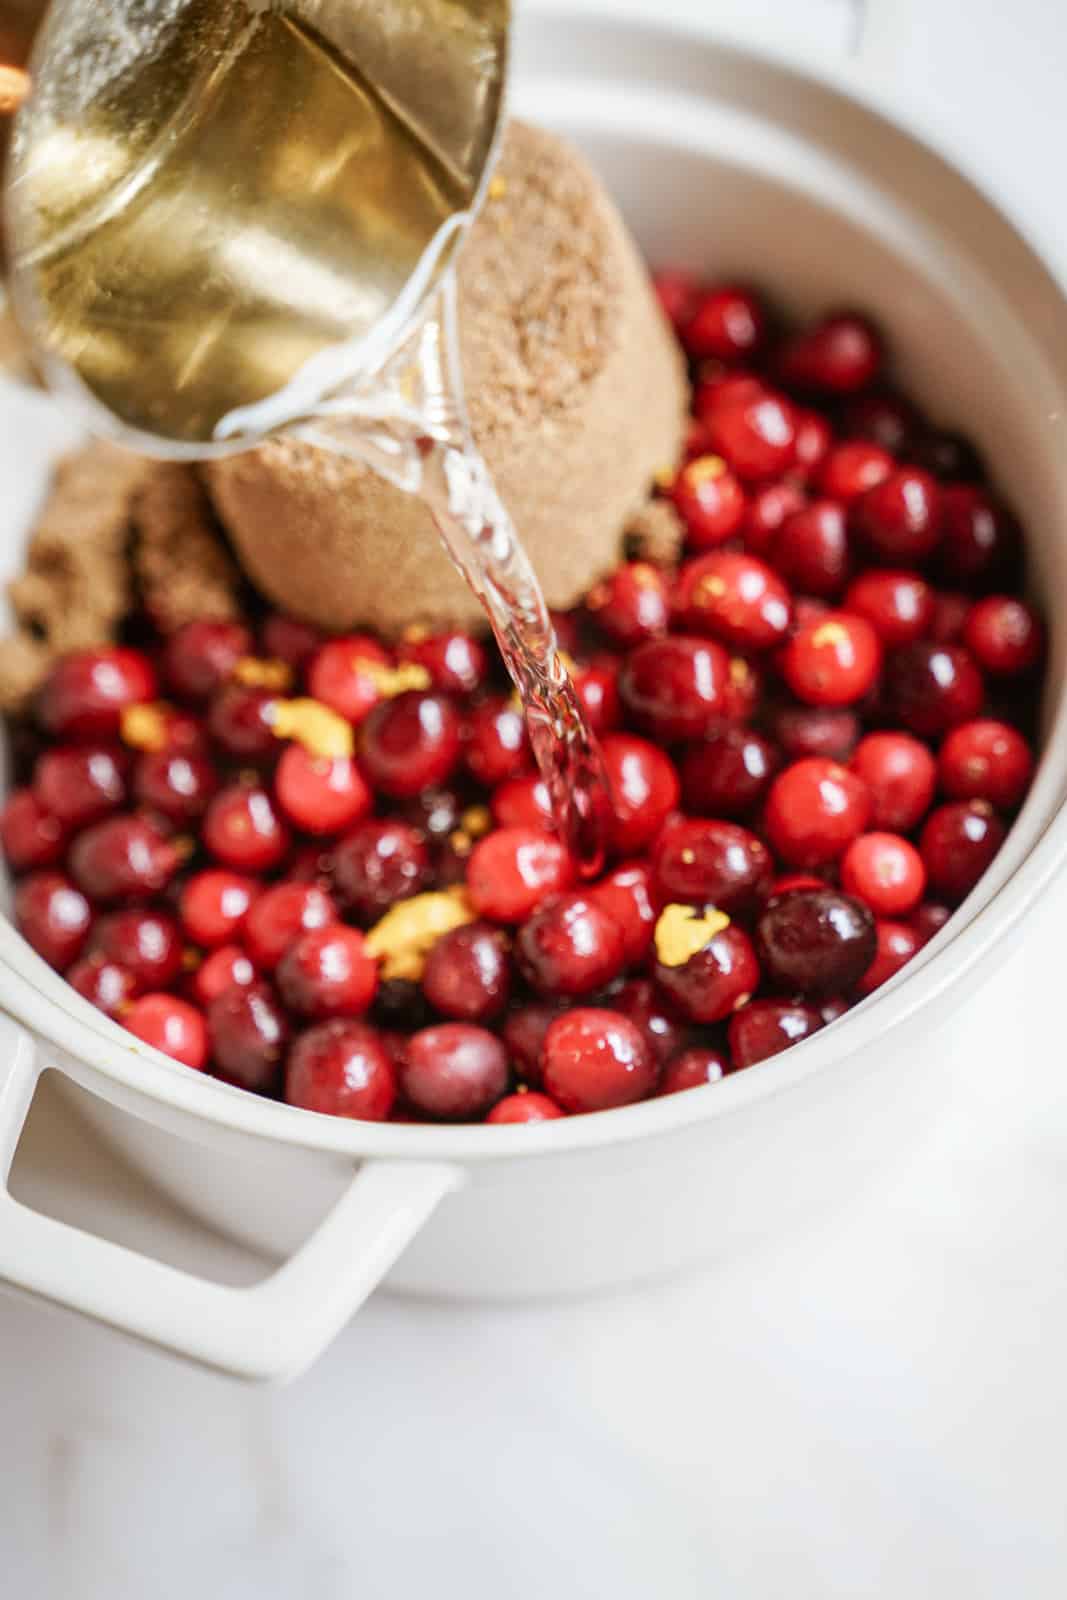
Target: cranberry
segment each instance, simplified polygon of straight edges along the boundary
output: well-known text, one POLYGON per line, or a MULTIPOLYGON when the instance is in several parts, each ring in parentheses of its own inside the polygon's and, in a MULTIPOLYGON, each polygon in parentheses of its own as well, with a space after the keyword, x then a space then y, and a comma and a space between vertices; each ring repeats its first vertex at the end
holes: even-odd
POLYGON ((548 830, 552 825, 552 812, 549 792, 543 780, 532 774, 505 781, 494 790, 491 800, 491 810, 494 822, 499 829, 515 828, 548 830))
POLYGON ((485 1119, 487 1123, 496 1125, 536 1123, 560 1118, 565 1114, 556 1103, 546 1095, 536 1092, 524 1091, 505 1096, 494 1106, 485 1119))
POLYGON ((652 857, 654 888, 661 902, 673 901, 698 905, 711 905, 732 915, 754 909, 768 891, 774 873, 770 854, 760 839, 743 827, 725 821, 679 819, 663 830, 652 857))
POLYGON ((560 1013, 563 1008, 562 1002, 536 1001, 509 1011, 504 1019, 501 1034, 508 1053, 519 1075, 528 1082, 539 1084, 541 1080, 541 1060, 544 1037, 550 1024, 560 1013))
POLYGON ((623 564, 594 587, 587 598, 586 605, 602 632, 619 648, 628 648, 647 638, 666 632, 669 614, 667 583, 661 571, 647 562, 636 561, 623 564))
POLYGON ((893 977, 921 948, 922 941, 915 929, 901 922, 890 920, 879 920, 876 925, 876 951, 871 964, 857 985, 859 995, 866 996, 893 977))
POLYGON ((38 718, 49 733, 60 738, 87 739, 106 739, 118 736, 122 712, 128 708, 154 699, 157 691, 156 675, 150 661, 139 651, 116 647, 105 647, 68 653, 53 666, 41 689, 38 701, 38 718))
POLYGON ((840 595, 848 580, 850 565, 849 547, 844 513, 840 503, 829 499, 818 499, 788 517, 770 543, 769 558, 779 573, 793 588, 821 598, 834 599, 840 595))
POLYGON ((401 649, 401 658, 424 668, 434 689, 444 693, 469 694, 483 684, 489 672, 489 658, 483 645, 460 629, 443 632, 406 640, 401 649))
POLYGON ((947 586, 979 593, 1013 586, 1018 580, 1022 564, 1022 536, 1017 521, 1006 508, 981 489, 965 484, 947 484, 941 491, 941 540, 938 552, 938 573, 947 586))
POLYGON ((754 557, 739 553, 716 551, 689 562, 680 571, 674 598, 681 624, 696 632, 706 632, 737 649, 765 650, 783 641, 791 622, 791 606, 788 591, 772 569, 754 557))
POLYGON ((956 480, 961 484, 977 484, 985 477, 985 470, 981 457, 971 441, 959 433, 941 429, 925 429, 910 444, 910 455, 917 463, 938 478, 945 480, 956 480))
POLYGON ((320 630, 311 624, 283 613, 272 612, 262 621, 260 636, 263 655, 268 659, 281 661, 298 671, 302 671, 323 643, 323 636, 320 630))
POLYGON ((964 628, 964 642, 981 667, 994 677, 1011 677, 1028 671, 1039 662, 1044 652, 1045 632, 1043 624, 1031 607, 1008 595, 995 595, 978 601, 969 612, 964 628))
POLYGON ((618 661, 614 658, 601 656, 573 674, 574 687, 590 728, 596 735, 601 736, 616 729, 622 721, 621 703, 618 688, 618 661))
POLYGON ((828 455, 819 474, 819 484, 823 495, 848 506, 887 480, 894 471, 894 461, 889 452, 874 443, 850 442, 837 445, 828 455))
POLYGON ((886 674, 886 698, 891 715, 910 731, 922 737, 936 738, 957 724, 976 718, 981 708, 985 692, 982 677, 970 653, 962 647, 918 642, 895 651, 888 660, 886 674))
POLYGON ((753 372, 741 370, 731 372, 705 369, 693 393, 693 409, 698 419, 710 428, 711 420, 719 411, 767 396, 770 391, 765 381, 753 372))
POLYGON ((138 758, 134 776, 134 788, 137 800, 179 827, 189 823, 201 817, 219 786, 214 768, 207 758, 194 752, 187 753, 162 751, 144 754, 138 758))
POLYGON ((729 1022, 728 1039, 730 1058, 735 1069, 744 1069, 780 1053, 818 1031, 824 1024, 819 1011, 802 1002, 767 999, 751 1002, 735 1013, 729 1022))
POLYGON ((66 833, 61 823, 43 807, 31 788, 23 788, 12 791, 0 815, 0 839, 8 865, 17 872, 54 865, 62 858, 65 849, 66 833))
POLYGON ((195 943, 207 949, 228 943, 238 936, 248 910, 260 889, 255 879, 220 869, 210 869, 193 875, 182 888, 179 905, 181 921, 187 936, 195 943))
POLYGON ((736 475, 719 455, 701 455, 689 461, 678 474, 672 489, 673 502, 685 525, 688 544, 698 550, 713 548, 721 544, 739 530, 746 513, 745 493, 736 475))
POLYGON ((1001 810, 1012 810, 1021 802, 1029 786, 1034 764, 1029 745, 1022 735, 1006 723, 990 720, 962 724, 950 732, 943 743, 938 759, 938 771, 942 789, 952 800, 984 800, 1001 810))
POLYGON ((842 421, 842 431, 845 437, 874 443, 896 457, 903 452, 915 433, 919 422, 919 414, 909 400, 895 393, 883 392, 875 394, 860 395, 850 401, 846 407, 842 421))
POLYGON ((868 968, 875 953, 875 919, 867 906, 857 899, 829 888, 795 891, 770 900, 756 925, 756 948, 766 976, 775 986, 807 996, 831 996, 849 992, 868 968))
POLYGON ((686 809, 697 814, 740 820, 750 815, 763 800, 780 760, 776 746, 760 734, 748 728, 729 726, 711 732, 705 741, 687 751, 681 769, 682 790, 686 809))
POLYGON ((451 1022, 419 1030, 406 1044, 400 1066, 401 1087, 408 1103, 425 1115, 444 1120, 476 1120, 485 1114, 506 1092, 508 1080, 507 1055, 499 1039, 484 1029, 467 1023, 451 1022))
POLYGON ((108 747, 86 746, 59 746, 45 751, 37 761, 34 778, 34 793, 42 808, 66 828, 77 829, 100 819, 121 807, 126 798, 125 773, 128 759, 108 747))
POLYGON ((707 419, 711 440, 716 451, 724 458, 731 469, 745 482, 756 482, 781 475, 793 462, 796 443, 795 413, 787 400, 769 391, 718 406, 707 419))
POLYGON ((830 425, 820 413, 810 410, 799 410, 796 414, 796 438, 794 471, 803 476, 805 482, 811 481, 817 475, 833 444, 833 435, 830 425))
POLYGON ((801 510, 806 503, 806 497, 802 489, 794 483, 786 481, 767 485, 756 490, 748 504, 741 529, 746 547, 756 555, 765 556, 777 531, 789 517, 801 510))
POLYGON ((293 852, 286 865, 286 880, 294 882, 315 883, 328 890, 332 885, 334 854, 321 842, 298 846, 293 852))
POLYGON ((720 1081, 729 1069, 726 1057, 718 1050, 703 1048, 691 1048, 674 1057, 663 1070, 657 1093, 662 1096, 708 1085, 720 1081))
POLYGON ((489 788, 530 767, 530 756, 523 715, 511 702, 501 697, 494 697, 483 702, 472 710, 468 724, 465 757, 467 768, 476 781, 489 788))
POLYGON ((89 902, 76 886, 58 872, 38 871, 23 878, 16 888, 14 906, 15 922, 23 936, 40 956, 59 971, 67 968, 80 954, 88 936, 92 919, 89 902))
POLYGON ((965 625, 973 602, 969 596, 956 591, 935 591, 933 614, 928 628, 929 637, 937 643, 953 644, 962 642, 965 625))
POLYGON ((846 708, 795 706, 784 706, 774 715, 772 725, 774 734, 786 757, 791 761, 817 756, 836 761, 846 761, 855 747, 860 735, 860 723, 856 713, 846 708))
POLYGON ((610 982, 621 971, 625 956, 625 939, 619 924, 593 898, 574 892, 558 894, 542 902, 520 928, 516 940, 516 957, 525 977, 540 994, 575 996, 588 994, 610 982))
POLYGON ((791 866, 807 869, 822 866, 837 859, 867 825, 871 807, 870 794, 862 780, 854 773, 836 763, 819 758, 808 758, 790 766, 775 779, 769 794, 766 811, 766 833, 776 853, 791 866))
MULTIPOLYGON (((216 695, 232 676, 240 660, 253 652, 253 642, 250 631, 241 623, 223 620, 198 620, 182 625, 167 641, 163 656, 163 671, 170 688, 180 697, 199 702, 207 701, 216 695)), ((152 694, 141 694, 138 699, 152 699, 152 694)))
POLYGON ((826 888, 827 884, 825 879, 809 873, 794 872, 781 875, 774 880, 769 898, 797 891, 810 889, 819 890, 826 888))
POLYGON ((864 902, 878 917, 894 917, 907 914, 917 906, 925 888, 925 870, 920 855, 907 840, 894 833, 873 832, 862 835, 850 845, 841 862, 841 886, 847 893, 864 902))
POLYGON ((178 922, 169 912, 155 910, 125 909, 102 916, 94 927, 91 949, 121 966, 133 979, 139 992, 164 989, 170 986, 182 970, 182 944, 178 922))
POLYGON ((966 896, 982 876, 1004 842, 1007 830, 985 801, 949 802, 932 812, 922 830, 919 847, 932 890, 951 902, 957 902, 966 896))
POLYGON ((933 939, 949 921, 952 915, 951 907, 935 902, 926 902, 917 909, 909 923, 917 935, 920 948, 933 939))
POLYGON ((77 961, 66 973, 67 982, 81 995, 98 1009, 113 1018, 119 1017, 127 1008, 137 991, 137 986, 131 974, 120 965, 101 954, 92 954, 77 961))
POLYGON ((670 741, 701 738, 722 714, 730 661, 723 647, 713 641, 682 636, 647 641, 628 654, 620 676, 620 691, 624 704, 637 724, 654 737, 670 741))
POLYGON ((209 1051, 207 1029, 203 1015, 198 1008, 168 993, 145 994, 132 1002, 122 1015, 123 1026, 142 1041, 194 1070, 203 1070, 207 1063, 209 1051))
POLYGON ((452 930, 437 941, 427 957, 422 982, 424 994, 436 1011, 449 1019, 472 1022, 483 1022, 505 1010, 510 993, 511 975, 507 943, 503 934, 486 923, 473 923, 452 930))
POLYGON ((212 1002, 229 989, 235 987, 248 988, 257 981, 255 968, 246 953, 238 945, 225 945, 214 951, 202 962, 193 975, 190 984, 190 991, 195 1002, 205 1010, 212 1002))
POLYGON ((656 981, 663 992, 685 1017, 696 1023, 713 1023, 723 1020, 748 1001, 759 985, 760 971, 753 945, 743 931, 733 923, 711 936, 707 944, 681 965, 669 965, 658 959, 654 967, 656 981))
POLYGON ((305 832, 317 836, 335 834, 357 822, 372 809, 373 797, 355 761, 348 757, 316 757, 294 743, 287 748, 279 763, 274 782, 274 787, 279 806, 291 822, 305 832))
POLYGON ((687 1041, 689 1030, 672 1012, 654 983, 648 978, 637 977, 627 981, 612 992, 610 1002, 612 1009, 624 1016, 638 1029, 651 1049, 657 1062, 664 1063, 679 1052, 687 1041))
POLYGON ((69 862, 72 877, 87 896, 98 902, 147 897, 159 893, 173 877, 181 861, 181 850, 150 821, 136 816, 119 816, 102 820, 79 834, 71 847, 69 862))
POLYGON ((337 923, 323 927, 313 927, 300 934, 288 947, 277 969, 277 979, 287 1007, 307 1017, 323 1019, 335 1016, 360 1016, 368 1009, 374 997, 378 981, 377 965, 366 949, 363 935, 357 930, 337 923))
POLYGON ((289 833, 279 816, 270 795, 265 789, 238 784, 222 789, 211 802, 203 821, 202 838, 206 849, 223 865, 237 870, 256 873, 269 871, 281 862, 289 848, 289 833))
POLYGON ((431 842, 441 842, 461 827, 461 821, 464 810, 464 801, 458 791, 450 787, 427 789, 403 802, 397 809, 404 821, 431 842))
POLYGON ((232 983, 211 1001, 207 1015, 214 1064, 220 1077, 247 1089, 266 1094, 276 1093, 281 1088, 282 1068, 289 1032, 284 1012, 270 988, 261 981, 245 985, 232 983))
POLYGON ((725 684, 722 711, 726 722, 747 723, 753 718, 763 695, 763 677, 760 668, 742 656, 736 655, 729 658, 728 676, 725 684))
POLYGON ((460 721, 452 701, 438 694, 409 690, 376 706, 364 721, 360 754, 371 782, 380 792, 399 797, 412 796, 425 788, 447 781, 460 757, 460 721))
POLYGON ((658 833, 663 823, 678 804, 680 788, 677 772, 669 757, 653 744, 629 734, 608 735, 602 742, 602 755, 610 793, 613 818, 611 835, 613 849, 620 855, 635 854, 644 849, 658 833))
POLYGON ((685 437, 682 454, 683 458, 686 462, 711 454, 711 441, 706 424, 697 417, 692 416, 687 419, 685 437))
POLYGON ((883 359, 883 347, 877 331, 865 317, 849 312, 840 312, 828 316, 794 337, 782 352, 780 370, 783 381, 799 388, 829 395, 853 394, 872 385, 879 375, 883 359))
POLYGON ((149 753, 173 753, 204 755, 208 749, 207 733, 199 719, 191 713, 160 702, 152 704, 140 704, 125 708, 121 716, 119 732, 123 745, 132 749, 149 753))
POLYGON ((336 912, 330 896, 317 884, 304 882, 284 882, 267 888, 248 909, 243 925, 242 937, 249 956, 261 971, 273 972, 291 943, 303 932, 326 927, 336 922, 336 912))
POLYGON ((547 1092, 562 1108, 573 1113, 588 1113, 630 1104, 647 1097, 655 1089, 658 1069, 652 1053, 638 1029, 621 1014, 605 1009, 577 1008, 554 1020, 547 1033, 544 1046, 544 1081, 547 1092))
POLYGON ((760 300, 750 288, 723 285, 701 295, 685 323, 682 338, 688 354, 697 360, 710 359, 730 364, 744 363, 760 353, 767 337, 767 317, 760 300))
POLYGON ((649 866, 643 861, 621 863, 599 883, 587 891, 590 897, 614 919, 621 929, 624 940, 624 964, 629 967, 639 964, 651 946, 656 917, 651 897, 651 876, 649 866))
POLYGON ((292 1105, 311 1111, 363 1120, 385 1121, 394 1107, 397 1092, 396 1069, 382 1035, 370 1025, 352 1020, 337 1019, 313 1026, 298 1037, 290 1050, 286 1069, 285 1098, 292 1105))
POLYGON ((700 296, 700 287, 695 275, 680 269, 663 269, 654 274, 652 280, 654 291, 665 314, 679 337, 693 314, 700 296))
POLYGON ((857 747, 850 761, 852 769, 867 787, 871 798, 871 822, 876 828, 902 833, 908 833, 917 826, 932 802, 936 784, 936 765, 933 757, 925 745, 905 734, 892 732, 867 735, 857 747))
POLYGON ((880 671, 882 655, 877 633, 864 618, 843 611, 829 613, 818 621, 798 629, 782 652, 780 667, 787 684, 797 698, 815 706, 847 706, 861 700, 872 691, 880 671))
POLYGON ((565 847, 555 838, 539 829, 506 828, 493 831, 477 843, 470 856, 467 869, 467 885, 472 905, 478 914, 500 922, 517 922, 526 918, 546 896, 569 885, 573 878, 573 864, 565 847))
POLYGON ((308 668, 308 689, 311 696, 331 708, 354 725, 361 723, 381 698, 381 683, 383 671, 391 667, 390 657, 377 641, 366 635, 351 635, 327 641, 312 659, 308 668))
POLYGON ((874 562, 891 566, 917 565, 929 556, 937 546, 941 531, 940 490, 935 480, 919 468, 896 468, 885 480, 866 492, 852 508, 851 530, 867 557, 874 562))
POLYGON ((278 741, 274 731, 274 715, 279 696, 272 690, 248 687, 240 683, 230 683, 212 700, 207 721, 211 736, 227 755, 239 761, 261 761, 278 754, 278 741))
POLYGON ((354 913, 360 922, 373 923, 396 902, 418 893, 427 886, 430 874, 430 857, 422 834, 405 822, 387 818, 366 820, 342 839, 336 849, 334 859, 334 881, 343 905, 354 913))

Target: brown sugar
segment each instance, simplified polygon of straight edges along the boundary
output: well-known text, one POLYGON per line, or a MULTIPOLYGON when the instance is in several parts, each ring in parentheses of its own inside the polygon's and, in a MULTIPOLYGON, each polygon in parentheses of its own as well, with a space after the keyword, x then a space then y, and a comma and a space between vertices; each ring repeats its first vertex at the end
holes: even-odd
POLYGON ((157 464, 145 478, 134 498, 132 509, 134 528, 133 563, 145 610, 163 633, 170 633, 185 622, 199 619, 224 620, 240 615, 241 577, 220 533, 203 486, 190 468, 175 464, 157 464))

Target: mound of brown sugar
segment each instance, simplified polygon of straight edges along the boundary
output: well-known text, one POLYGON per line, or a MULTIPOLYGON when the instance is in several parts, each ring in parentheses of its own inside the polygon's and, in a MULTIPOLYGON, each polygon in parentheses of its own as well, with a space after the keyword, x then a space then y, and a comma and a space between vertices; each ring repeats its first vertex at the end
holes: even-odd
MULTIPOLYGON (((626 523, 645 505, 656 470, 674 462, 680 451, 688 394, 683 366, 631 237, 599 180, 575 151, 553 136, 514 122, 507 131, 496 177, 461 257, 459 276, 462 353, 472 427, 553 607, 570 606, 617 557, 626 523)), ((288 438, 202 469, 213 501, 250 578, 271 600, 334 631, 362 624, 393 634, 412 622, 479 624, 480 605, 448 562, 426 509, 360 465, 288 438)))

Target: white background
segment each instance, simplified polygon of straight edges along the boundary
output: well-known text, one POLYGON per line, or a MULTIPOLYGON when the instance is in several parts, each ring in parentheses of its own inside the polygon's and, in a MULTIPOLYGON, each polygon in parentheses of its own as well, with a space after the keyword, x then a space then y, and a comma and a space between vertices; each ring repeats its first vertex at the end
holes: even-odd
MULTIPOLYGON (((517 1310, 374 1300, 311 1375, 284 1392, 243 1389, 178 1365, 40 1306, 0 1297, 0 1592, 14 1600, 149 1600, 386 1597, 737 1600, 1047 1599, 1067 1592, 1065 1481, 1067 1306, 1067 1066, 1057 994, 1062 934, 1047 915, 984 1001, 975 1002, 952 1044, 950 1108, 817 1232, 704 1275, 606 1300, 517 1310)), ((916 106, 1049 242, 1061 227, 1067 27, 1059 1, 870 0, 866 68, 916 106)), ((167 1238, 171 1254, 238 1273, 242 1264, 223 1244, 193 1232, 94 1149, 58 1105, 44 1107, 19 1158, 19 1192, 139 1243, 167 1238)), ((851 49, 861 6, 831 0, 674 0, 673 9, 814 54, 851 49)), ((588 0, 606 11, 652 9, 651 0, 588 0)))

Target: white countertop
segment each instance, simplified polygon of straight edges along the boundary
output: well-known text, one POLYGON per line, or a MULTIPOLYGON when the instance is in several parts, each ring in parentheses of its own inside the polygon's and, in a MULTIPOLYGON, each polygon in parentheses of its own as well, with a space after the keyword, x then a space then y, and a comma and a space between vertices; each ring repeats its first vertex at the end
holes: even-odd
MULTIPOLYGON (((1049 913, 954 1031, 943 1091, 914 1144, 814 1232, 712 1271, 607 1299, 518 1309, 374 1299, 312 1373, 286 1391, 243 1389, 130 1345, 100 1329, 12 1297, 0 1297, 0 1585, 15 1600, 186 1600, 198 1591, 223 1600, 347 1600, 351 1597, 666 1600, 941 1600, 960 1594, 975 1600, 1058 1600, 1067 1587, 1063 1440, 1067 1437, 1067 1099, 1058 989, 1062 936, 1049 913)), ((1022 208, 1045 230, 1055 227, 1051 174, 1067 34, 1051 0, 1017 0, 1008 19, 948 0, 930 0, 919 33, 906 34, 914 93, 936 93, 939 120, 967 133, 970 153, 998 182, 1018 184, 1022 208), (1008 116, 1004 85, 1014 77, 1019 91, 1008 116), (998 117, 982 114, 995 87, 998 117)), ((20 1197, 224 1275, 241 1272, 240 1253, 188 1223, 98 1148, 60 1102, 38 1105, 17 1162, 20 1197)), ((789 37, 790 47, 844 48, 854 21, 847 0, 722 1, 721 15, 789 37)))

